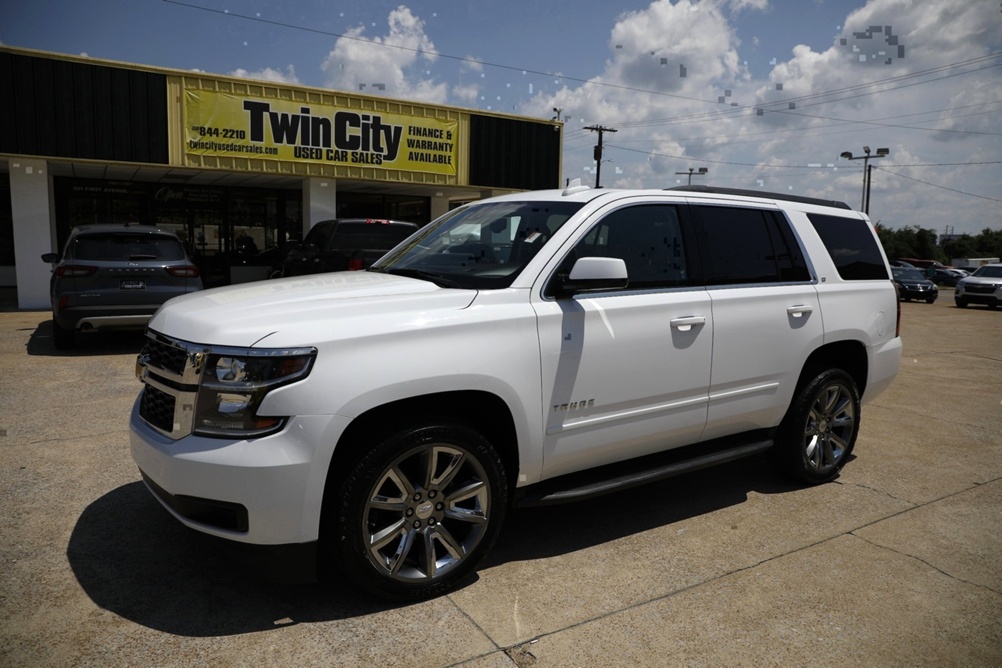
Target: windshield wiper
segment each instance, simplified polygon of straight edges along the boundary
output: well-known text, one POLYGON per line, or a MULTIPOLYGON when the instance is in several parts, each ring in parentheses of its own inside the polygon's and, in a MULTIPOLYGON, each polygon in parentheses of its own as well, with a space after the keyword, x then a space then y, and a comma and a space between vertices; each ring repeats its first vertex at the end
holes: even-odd
POLYGON ((443 288, 452 288, 463 289, 464 286, 457 282, 442 275, 422 270, 405 268, 392 268, 388 269, 378 268, 370 268, 371 271, 420 279, 430 281, 443 288))

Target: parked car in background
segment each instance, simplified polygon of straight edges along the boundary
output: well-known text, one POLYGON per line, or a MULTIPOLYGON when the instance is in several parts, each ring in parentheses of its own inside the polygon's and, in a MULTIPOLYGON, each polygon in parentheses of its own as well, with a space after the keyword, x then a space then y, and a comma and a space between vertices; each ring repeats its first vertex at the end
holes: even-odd
POLYGON ((961 272, 951 269, 930 268, 925 271, 925 276, 938 286, 954 287, 960 279, 966 276, 966 272, 961 272))
POLYGON ((62 252, 42 254, 43 261, 54 264, 50 288, 54 346, 59 349, 73 348, 76 333, 113 329, 143 329, 156 310, 171 298, 199 290, 203 287, 198 269, 187 255, 178 237, 171 231, 153 226, 127 223, 78 226, 72 230, 62 252))
POLYGON ((956 305, 962 308, 970 304, 983 304, 993 309, 998 307, 1002 300, 1002 263, 984 265, 979 268, 971 275, 962 279, 957 283, 954 297, 956 305))
POLYGON ((926 259, 906 258, 898 258, 898 264, 904 263, 906 265, 921 269, 933 268, 948 269, 952 267, 944 265, 938 261, 926 259))
POLYGON ((931 304, 938 298, 938 288, 932 281, 925 277, 922 271, 914 268, 898 267, 891 267, 892 277, 899 290, 899 297, 905 301, 911 301, 912 299, 923 300, 931 304))
POLYGON ((319 222, 310 229, 300 246, 287 254, 282 264, 282 275, 287 277, 329 272, 367 269, 377 260, 418 229, 418 225, 410 222, 376 219, 339 219, 319 222))

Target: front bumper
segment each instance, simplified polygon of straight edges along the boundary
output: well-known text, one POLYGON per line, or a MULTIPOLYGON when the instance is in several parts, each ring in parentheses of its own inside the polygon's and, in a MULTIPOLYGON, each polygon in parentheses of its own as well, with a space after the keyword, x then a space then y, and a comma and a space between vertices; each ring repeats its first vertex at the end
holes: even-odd
POLYGON ((997 306, 1002 304, 1002 291, 998 290, 993 292, 972 292, 965 290, 958 290, 955 294, 955 302, 964 302, 972 304, 982 304, 992 306, 997 306))
POLYGON ((931 299, 935 300, 938 296, 938 289, 934 288, 920 287, 915 287, 899 286, 899 296, 903 299, 927 300, 931 299))
POLYGON ((334 446, 349 420, 338 416, 302 416, 292 418, 282 431, 262 438, 246 440, 233 440, 191 436, 174 441, 153 430, 139 415, 138 397, 130 417, 130 446, 132 455, 149 489, 167 510, 185 525, 202 532, 241 543, 272 546, 315 542, 318 538, 323 495, 334 446))

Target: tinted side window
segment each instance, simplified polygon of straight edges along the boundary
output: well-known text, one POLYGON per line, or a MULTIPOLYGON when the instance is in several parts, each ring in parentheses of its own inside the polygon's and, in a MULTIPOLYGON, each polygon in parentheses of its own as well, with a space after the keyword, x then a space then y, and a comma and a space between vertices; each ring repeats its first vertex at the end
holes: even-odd
POLYGON ((577 259, 583 257, 613 257, 623 259, 626 265, 629 282, 627 290, 679 287, 688 284, 682 227, 676 206, 652 204, 627 207, 614 211, 598 222, 574 248, 557 273, 568 273, 577 259))
POLYGON ((846 280, 870 280, 889 279, 886 268, 877 242, 868 225, 861 219, 810 213, 808 217, 831 255, 840 276, 846 280))
POLYGON ((336 223, 332 221, 318 223, 309 230, 303 241, 303 246, 313 246, 322 249, 326 248, 332 237, 334 232, 336 223))
POLYGON ((769 211, 747 208, 707 206, 696 206, 695 209, 706 285, 725 285, 804 281, 810 279, 803 256, 787 223, 769 211))

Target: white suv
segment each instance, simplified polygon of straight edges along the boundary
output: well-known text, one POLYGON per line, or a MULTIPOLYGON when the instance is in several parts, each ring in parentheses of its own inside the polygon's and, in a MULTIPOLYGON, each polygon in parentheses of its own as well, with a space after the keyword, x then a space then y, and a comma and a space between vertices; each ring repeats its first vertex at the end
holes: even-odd
POLYGON ((401 600, 433 596, 457 587, 491 549, 508 507, 582 499, 768 450, 783 469, 807 484, 836 478, 857 439, 861 405, 888 387, 900 366, 899 306, 885 255, 867 218, 840 203, 703 187, 661 191, 621 191, 573 186, 564 190, 516 194, 464 205, 419 230, 366 271, 322 274, 214 289, 173 300, 152 318, 137 370, 144 385, 131 416, 131 450, 149 489, 180 522, 286 560, 288 576, 305 579, 319 571, 339 573, 376 594, 401 600))

